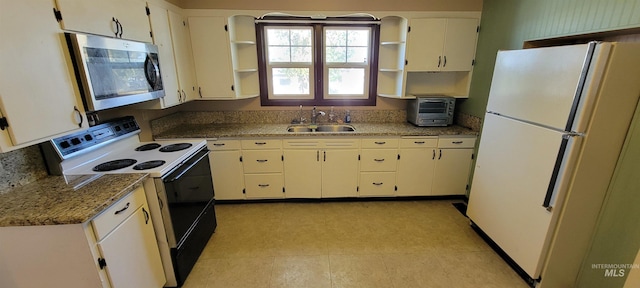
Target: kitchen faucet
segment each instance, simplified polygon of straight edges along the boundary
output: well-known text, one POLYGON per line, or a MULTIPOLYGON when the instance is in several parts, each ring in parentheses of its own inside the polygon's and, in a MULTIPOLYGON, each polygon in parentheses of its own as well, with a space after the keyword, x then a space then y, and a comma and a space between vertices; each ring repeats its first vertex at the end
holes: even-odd
POLYGON ((320 116, 324 116, 325 114, 325 112, 318 110, 317 109, 315 105, 312 110, 311 117, 311 124, 317 124, 317 117, 320 116))

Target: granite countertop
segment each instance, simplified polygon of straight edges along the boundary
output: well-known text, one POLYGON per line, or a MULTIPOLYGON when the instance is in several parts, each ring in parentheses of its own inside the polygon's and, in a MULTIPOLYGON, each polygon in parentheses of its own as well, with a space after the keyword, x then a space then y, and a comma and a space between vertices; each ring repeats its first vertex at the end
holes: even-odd
POLYGON ((286 132, 286 128, 293 124, 184 124, 179 126, 154 135, 154 139, 197 138, 225 138, 248 137, 301 137, 346 136, 427 136, 450 135, 477 135, 477 131, 456 125, 444 127, 417 127, 408 123, 349 123, 355 128, 354 132, 286 132))
POLYGON ((66 224, 80 224, 88 221, 109 206, 141 185, 143 181, 149 174, 106 174, 75 190, 73 185, 67 184, 62 176, 50 176, 26 185, 11 189, 0 195, 0 227, 15 226, 49 225, 66 224))

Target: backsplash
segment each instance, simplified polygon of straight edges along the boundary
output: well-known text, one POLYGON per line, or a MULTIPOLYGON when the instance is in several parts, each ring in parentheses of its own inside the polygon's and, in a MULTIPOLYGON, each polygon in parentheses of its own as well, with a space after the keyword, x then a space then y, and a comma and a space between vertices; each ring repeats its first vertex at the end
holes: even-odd
MULTIPOLYGON (((151 121, 151 128, 154 135, 183 124, 202 124, 217 123, 221 124, 226 123, 261 123, 268 124, 291 123, 293 119, 300 119, 300 112, 296 110, 285 110, 281 111, 265 110, 256 110, 254 111, 225 111, 179 112, 160 118, 151 121)), ((397 123, 406 121, 406 110, 352 110, 350 113, 352 123, 397 123)), ((342 109, 335 109, 336 119, 344 119, 346 111, 342 109)), ((310 118, 310 112, 308 109, 303 111, 302 115, 308 122, 310 118)), ((318 117, 318 123, 328 122, 328 115, 318 117)), ((330 111, 324 111, 327 115, 330 111)))
POLYGON ((474 131, 480 131, 482 127, 482 119, 478 117, 469 114, 458 112, 457 112, 455 116, 454 123, 461 126, 468 128, 474 131))
POLYGON ((47 177, 48 173, 45 166, 43 157, 37 144, 28 147, 13 151, 4 153, 0 153, 0 193, 3 193, 12 188, 25 185, 43 178, 47 177))

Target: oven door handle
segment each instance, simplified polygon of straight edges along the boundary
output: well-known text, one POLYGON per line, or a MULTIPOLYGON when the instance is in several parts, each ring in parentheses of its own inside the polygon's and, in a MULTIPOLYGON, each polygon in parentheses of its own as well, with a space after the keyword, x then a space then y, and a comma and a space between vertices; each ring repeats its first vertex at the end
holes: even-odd
POLYGON ((167 180, 163 180, 163 182, 168 183, 173 182, 179 179, 188 171, 194 166, 200 162, 204 157, 207 157, 210 151, 208 150, 204 150, 202 151, 197 154, 201 154, 197 160, 192 162, 191 164, 185 167, 184 166, 184 165, 177 168, 172 174, 175 174, 177 171, 177 176, 171 178, 171 179, 167 180))

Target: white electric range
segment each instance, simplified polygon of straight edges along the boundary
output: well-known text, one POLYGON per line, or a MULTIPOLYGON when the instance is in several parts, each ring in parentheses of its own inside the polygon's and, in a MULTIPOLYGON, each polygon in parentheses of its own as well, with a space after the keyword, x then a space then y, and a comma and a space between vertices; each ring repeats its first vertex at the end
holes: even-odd
POLYGON ((181 286, 217 226, 214 205, 214 193, 206 141, 201 139, 169 140, 146 142, 139 141, 140 128, 133 117, 127 116, 94 126, 86 130, 54 139, 42 145, 48 168, 51 174, 64 176, 69 181, 74 181, 79 186, 105 174, 148 173, 150 177, 144 186, 167 280, 165 287, 176 287, 181 286))

